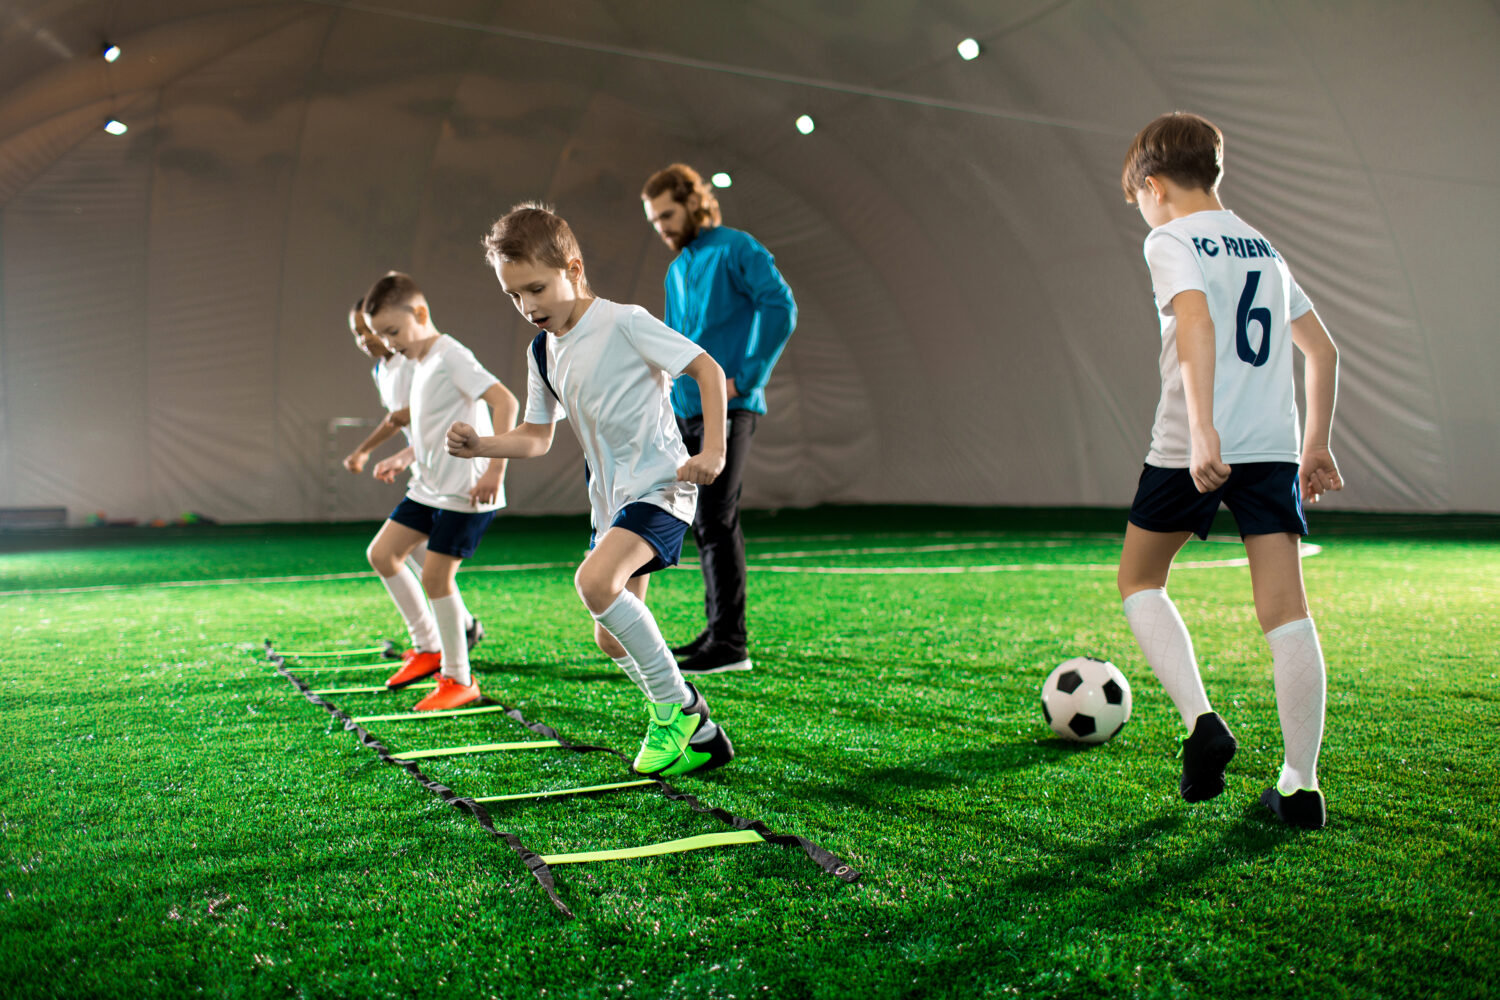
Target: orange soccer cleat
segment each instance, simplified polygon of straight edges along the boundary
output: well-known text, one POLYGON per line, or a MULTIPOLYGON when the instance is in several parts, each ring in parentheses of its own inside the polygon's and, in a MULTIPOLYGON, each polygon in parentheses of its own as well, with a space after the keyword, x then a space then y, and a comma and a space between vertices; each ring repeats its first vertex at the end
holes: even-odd
POLYGON ((418 702, 414 711, 425 711, 454 709, 478 700, 481 696, 477 681, 473 681, 468 685, 463 685, 455 679, 442 674, 438 681, 438 688, 418 702))
POLYGON ((441 667, 441 652, 423 652, 409 649, 403 655, 403 666, 386 681, 386 687, 393 690, 400 689, 438 672, 441 667))

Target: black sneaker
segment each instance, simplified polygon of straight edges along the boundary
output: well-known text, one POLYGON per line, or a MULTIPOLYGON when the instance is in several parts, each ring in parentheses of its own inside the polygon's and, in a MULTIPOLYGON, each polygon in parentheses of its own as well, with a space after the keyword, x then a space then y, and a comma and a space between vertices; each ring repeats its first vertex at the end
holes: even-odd
POLYGON ((1303 789, 1284 797, 1274 785, 1262 793, 1260 801, 1280 819, 1290 825, 1307 829, 1320 829, 1326 825, 1326 811, 1324 799, 1320 791, 1303 789))
POLYGON ((1180 783, 1180 792, 1183 799, 1189 802, 1206 801, 1219 795, 1225 788, 1225 769, 1237 750, 1237 742, 1223 720, 1217 713, 1209 712, 1198 716, 1191 735, 1182 741, 1183 768, 1180 783))
POLYGON ((712 633, 706 629, 686 644, 671 648, 672 655, 679 659, 691 657, 703 651, 712 641, 712 633))
POLYGON ((684 675, 702 675, 736 671, 749 671, 753 666, 744 647, 734 647, 726 643, 712 642, 703 647, 700 651, 679 662, 679 668, 684 675))
POLYGON ((468 650, 472 651, 476 645, 484 639, 485 633, 482 625, 477 618, 472 618, 469 627, 465 630, 467 646, 468 650))

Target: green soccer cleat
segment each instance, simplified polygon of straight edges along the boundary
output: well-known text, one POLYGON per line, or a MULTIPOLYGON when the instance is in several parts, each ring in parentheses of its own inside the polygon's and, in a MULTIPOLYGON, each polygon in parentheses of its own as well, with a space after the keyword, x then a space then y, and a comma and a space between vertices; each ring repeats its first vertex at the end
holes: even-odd
POLYGON ((706 701, 692 685, 687 685, 693 700, 686 706, 673 703, 651 705, 648 728, 640 750, 633 764, 633 770, 640 775, 671 777, 694 771, 707 771, 727 763, 734 757, 733 747, 722 727, 712 722, 706 701))

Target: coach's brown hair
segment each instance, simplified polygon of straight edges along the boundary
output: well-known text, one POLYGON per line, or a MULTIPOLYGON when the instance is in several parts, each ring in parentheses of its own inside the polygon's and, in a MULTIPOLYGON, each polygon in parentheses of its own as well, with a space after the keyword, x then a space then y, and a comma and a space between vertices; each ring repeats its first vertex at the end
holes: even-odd
POLYGON ((674 201, 685 206, 690 196, 696 193, 699 197, 699 206, 694 215, 694 221, 700 227, 722 224, 722 213, 713 190, 692 167, 681 163, 674 163, 652 175, 647 180, 642 190, 642 199, 651 200, 670 190, 674 201))
POLYGON ((1221 131, 1211 122, 1199 115, 1179 111, 1159 116, 1140 131, 1131 144, 1125 158, 1121 181, 1127 203, 1135 203, 1135 195, 1149 175, 1167 178, 1186 188, 1199 188, 1213 193, 1222 178, 1223 138, 1221 131))

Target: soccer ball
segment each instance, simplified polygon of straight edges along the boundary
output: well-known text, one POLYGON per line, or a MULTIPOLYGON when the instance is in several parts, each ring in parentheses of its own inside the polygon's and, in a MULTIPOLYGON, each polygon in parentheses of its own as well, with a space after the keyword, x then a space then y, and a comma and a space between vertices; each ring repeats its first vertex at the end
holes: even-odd
POLYGON ((1042 709, 1044 717, 1054 732, 1063 739, 1090 744, 1104 743, 1118 733, 1130 716, 1132 705, 1131 691, 1125 676, 1112 663, 1088 657, 1078 657, 1063 662, 1052 671, 1042 686, 1042 709))

